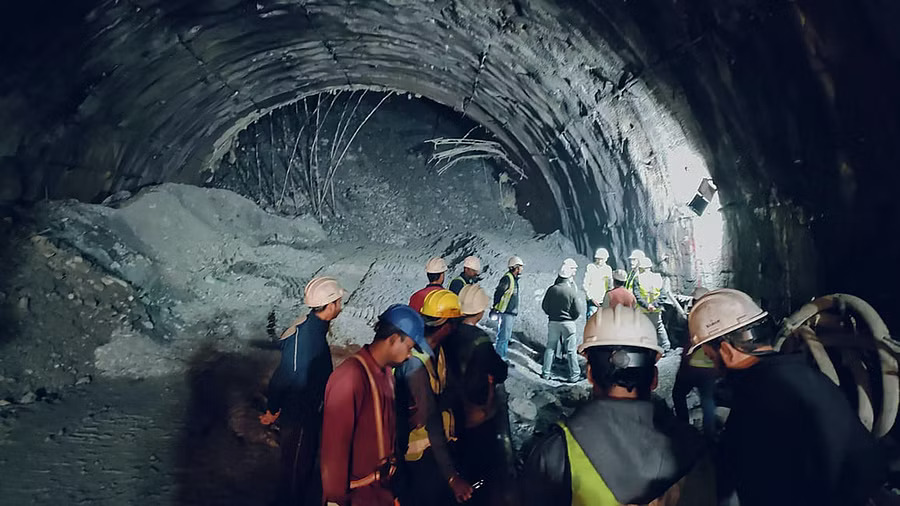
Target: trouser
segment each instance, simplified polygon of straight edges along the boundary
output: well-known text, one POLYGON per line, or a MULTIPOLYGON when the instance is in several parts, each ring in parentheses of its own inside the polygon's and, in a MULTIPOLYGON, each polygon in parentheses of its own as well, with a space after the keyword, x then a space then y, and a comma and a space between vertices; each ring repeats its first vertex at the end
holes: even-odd
POLYGON ((586 304, 586 319, 590 319, 593 314, 597 311, 598 307, 598 306, 594 304, 592 299, 587 299, 586 304))
POLYGON ((581 373, 577 358, 576 326, 574 321, 559 322, 551 321, 548 324, 548 332, 547 345, 544 352, 542 372, 544 376, 549 375, 552 369, 555 347, 557 342, 561 341, 565 344, 566 358, 568 363, 569 375, 569 380, 574 380, 579 378, 581 373))
POLYGON ((280 444, 282 452, 281 467, 281 474, 277 504, 295 506, 320 506, 322 498, 322 492, 319 459, 319 448, 322 422, 321 413, 315 413, 307 417, 287 418, 280 423, 281 431, 280 444))
POLYGON ((501 313, 499 315, 500 322, 495 345, 495 349, 498 354, 503 360, 507 361, 508 348, 516 316, 511 314, 501 313))
POLYGON ((689 411, 687 405, 687 397, 692 389, 696 388, 700 398, 700 402, 703 418, 703 431, 708 437, 713 437, 716 432, 716 418, 715 411, 716 407, 714 395, 717 373, 714 368, 693 367, 684 363, 677 373, 672 395, 675 412, 677 417, 685 422, 689 422, 689 411))
POLYGON ((451 506, 457 504, 447 480, 443 475, 437 465, 432 448, 427 448, 418 461, 403 461, 400 465, 400 469, 395 482, 399 493, 400 505, 405 506, 451 506))
POLYGON ((663 321, 661 311, 655 312, 648 312, 644 314, 649 318, 656 328, 658 341, 658 344, 666 351, 671 349, 671 345, 669 341, 667 332, 663 321))
POLYGON ((482 486, 475 490, 470 500, 463 504, 469 506, 492 506, 506 503, 503 498, 507 491, 510 473, 507 464, 503 442, 498 437, 500 430, 499 424, 503 421, 496 416, 473 428, 468 428, 461 434, 458 442, 460 474, 470 483, 483 482, 482 486))

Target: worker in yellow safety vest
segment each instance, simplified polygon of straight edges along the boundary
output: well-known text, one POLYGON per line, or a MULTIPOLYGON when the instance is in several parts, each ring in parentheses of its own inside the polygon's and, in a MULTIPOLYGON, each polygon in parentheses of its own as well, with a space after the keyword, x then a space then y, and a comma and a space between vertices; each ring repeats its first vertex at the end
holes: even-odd
POLYGON ((631 252, 629 259, 629 271, 626 279, 625 288, 629 290, 632 290, 638 273, 639 265, 641 259, 646 257, 645 253, 642 250, 636 249, 631 252))
POLYGON ((462 319, 458 296, 449 290, 441 289, 427 294, 420 312, 425 320, 425 338, 427 345, 424 349, 413 349, 411 358, 396 370, 397 385, 396 392, 398 411, 398 454, 404 455, 398 480, 400 502, 405 506, 426 505, 449 505, 468 500, 473 492, 472 486, 458 474, 450 447, 456 440, 456 425, 454 414, 460 400, 453 396, 455 389, 447 388, 450 380, 443 343, 454 335, 462 319))
POLYGON ((520 483, 521 503, 527 505, 616 506, 623 505, 711 506, 716 504, 714 472, 710 453, 702 436, 687 424, 676 419, 664 403, 652 402, 650 393, 657 385, 657 363, 663 350, 657 345, 654 325, 639 311, 620 304, 615 308, 604 308, 596 312, 585 326, 583 342, 578 349, 588 360, 587 375, 593 389, 593 398, 565 421, 552 426, 549 434, 538 439, 526 461, 520 483))
POLYGON ((632 291, 641 309, 656 327, 659 345, 667 352, 672 348, 668 336, 662 317, 660 303, 663 286, 663 279, 661 275, 652 271, 652 261, 646 256, 638 260, 638 271, 632 287, 632 291))

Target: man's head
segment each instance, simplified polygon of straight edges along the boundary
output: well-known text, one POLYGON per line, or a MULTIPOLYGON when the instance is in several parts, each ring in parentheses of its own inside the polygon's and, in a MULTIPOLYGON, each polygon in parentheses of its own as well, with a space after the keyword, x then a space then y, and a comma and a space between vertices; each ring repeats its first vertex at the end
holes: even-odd
POLYGON ((333 277, 318 277, 312 279, 306 286, 304 292, 304 304, 308 306, 318 318, 324 321, 330 321, 337 317, 342 310, 342 299, 346 292, 333 277))
POLYGON ((524 263, 521 258, 514 256, 509 259, 508 264, 509 272, 511 272, 514 276, 518 277, 522 272, 524 268, 524 263))
POLYGON ((463 273, 465 278, 470 279, 475 279, 480 273, 482 268, 481 264, 480 259, 474 256, 469 256, 464 259, 463 268, 463 273))
POLYGON ((607 263, 609 257, 609 253, 607 249, 603 248, 598 248, 595 252, 594 258, 597 265, 602 265, 607 263))
POLYGON ((412 349, 416 346, 427 346, 424 336, 424 322, 421 316, 409 306, 401 304, 396 304, 389 307, 385 312, 380 315, 375 327, 375 335, 373 339, 373 345, 383 349, 383 354, 389 366, 397 366, 409 358, 412 349))
POLYGON ((466 322, 471 324, 475 324, 481 320, 485 312, 491 303, 491 299, 484 290, 477 283, 463 287, 458 296, 461 311, 466 322))
POLYGON ((445 274, 447 270, 447 265, 443 258, 439 257, 433 257, 426 262, 425 268, 426 274, 430 283, 444 284, 445 279, 445 274))
POLYGON ((627 272, 622 269, 618 269, 613 272, 612 278, 614 287, 621 287, 625 285, 627 280, 627 272))
POLYGON ((572 258, 566 258, 562 264, 558 273, 559 277, 567 279, 571 279, 576 275, 577 271, 577 264, 572 258))
POLYGON ((640 259, 645 257, 644 251, 636 249, 637 250, 633 250, 629 257, 629 262, 631 270, 637 269, 640 262, 640 259))
POLYGON ((585 325, 583 342, 578 350, 588 358, 588 376, 594 388, 595 395, 602 397, 647 399, 656 385, 657 372, 655 364, 663 352, 657 344, 655 327, 645 315, 634 309, 621 305, 614 308, 604 308, 596 312, 585 325))
POLYGON ((455 330, 458 320, 462 315, 458 296, 449 290, 436 290, 429 293, 424 300, 421 314, 425 321, 425 334, 429 342, 434 345, 438 344, 455 330))
POLYGON ((771 326, 767 311, 762 310, 746 293, 731 289, 717 289, 702 296, 694 303, 688 318, 688 322, 692 346, 687 353, 692 353, 701 346, 705 354, 728 369, 746 369, 758 363, 758 357, 774 353, 772 344, 775 333, 771 326))

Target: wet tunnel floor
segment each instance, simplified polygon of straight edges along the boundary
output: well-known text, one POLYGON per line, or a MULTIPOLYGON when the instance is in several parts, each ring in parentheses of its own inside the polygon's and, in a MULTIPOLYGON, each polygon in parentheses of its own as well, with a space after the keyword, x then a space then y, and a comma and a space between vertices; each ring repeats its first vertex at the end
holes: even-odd
POLYGON ((137 381, 101 379, 89 386, 71 391, 55 405, 40 403, 5 411, 0 432, 0 496, 5 504, 110 504, 240 505, 266 504, 274 492, 277 478, 278 450, 264 444, 248 443, 238 438, 222 418, 211 423, 200 412, 216 412, 221 408, 202 403, 191 405, 191 391, 182 376, 137 381))

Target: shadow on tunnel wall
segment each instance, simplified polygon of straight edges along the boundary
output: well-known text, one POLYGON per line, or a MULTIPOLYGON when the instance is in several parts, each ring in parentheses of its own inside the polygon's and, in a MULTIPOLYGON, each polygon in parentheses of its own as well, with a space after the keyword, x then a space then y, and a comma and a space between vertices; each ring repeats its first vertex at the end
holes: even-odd
POLYGON ((264 393, 270 376, 278 360, 278 352, 262 350, 238 353, 217 351, 212 345, 206 344, 190 358, 190 365, 186 378, 189 388, 189 396, 183 432, 180 438, 178 462, 177 505, 234 505, 269 504, 274 497, 278 481, 280 452, 277 446, 277 435, 259 423, 258 417, 265 407, 264 393))

